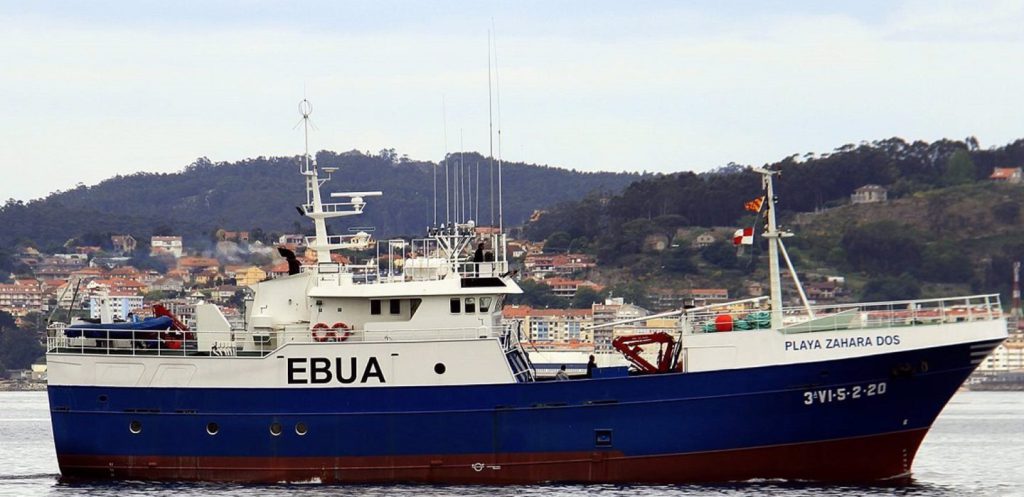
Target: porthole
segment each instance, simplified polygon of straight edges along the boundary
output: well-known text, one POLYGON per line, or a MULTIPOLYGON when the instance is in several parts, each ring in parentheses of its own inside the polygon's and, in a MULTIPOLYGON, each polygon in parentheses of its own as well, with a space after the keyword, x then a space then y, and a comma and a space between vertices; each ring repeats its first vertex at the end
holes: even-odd
POLYGON ((274 436, 280 436, 282 432, 282 427, 280 423, 274 423, 270 424, 269 430, 271 435, 274 436))
POLYGON ((303 436, 307 434, 308 430, 306 424, 302 422, 300 422, 295 425, 295 431, 297 435, 303 436))
POLYGON ((98 401, 102 403, 108 401, 108 396, 104 394, 98 396, 98 401))
POLYGON ((211 422, 206 425, 206 430, 209 435, 216 435, 219 431, 219 426, 216 422, 211 422))
POLYGON ((436 374, 444 374, 446 371, 446 366, 442 363, 438 363, 434 365, 434 370, 436 374))
POLYGON ((137 434, 141 433, 142 429, 142 423, 136 420, 132 420, 129 425, 129 431, 133 434, 137 434))

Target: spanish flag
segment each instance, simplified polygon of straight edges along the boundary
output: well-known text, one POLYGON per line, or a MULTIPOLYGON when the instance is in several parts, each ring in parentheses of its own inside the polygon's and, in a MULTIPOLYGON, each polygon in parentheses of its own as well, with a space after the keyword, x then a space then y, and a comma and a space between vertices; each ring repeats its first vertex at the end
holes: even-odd
POLYGON ((745 210, 753 212, 759 212, 766 197, 762 196, 745 203, 745 210))

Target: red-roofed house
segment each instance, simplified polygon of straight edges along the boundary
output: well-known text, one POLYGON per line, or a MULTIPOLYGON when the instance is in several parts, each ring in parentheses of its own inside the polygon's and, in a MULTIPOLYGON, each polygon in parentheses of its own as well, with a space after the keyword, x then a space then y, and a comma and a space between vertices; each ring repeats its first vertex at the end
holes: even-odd
POLYGON ((596 261, 593 257, 586 254, 571 253, 569 254, 537 255, 529 255, 525 258, 524 265, 526 271, 531 277, 538 278, 544 278, 550 275, 568 275, 578 271, 591 269, 596 266, 596 261))
POLYGON ((27 281, 20 280, 13 284, 0 284, 0 310, 7 312, 16 317, 20 317, 32 312, 43 312, 45 309, 43 298, 43 294, 38 281, 32 280, 33 284, 27 281))
POLYGON ((108 277, 112 279, 127 279, 136 280, 142 275, 136 268, 129 266, 123 266, 113 269, 108 272, 108 277))
POLYGON ((550 286, 554 295, 569 298, 574 297, 580 287, 589 287, 598 292, 603 290, 604 286, 585 280, 579 280, 557 277, 540 280, 540 282, 550 286))
POLYGON ((1022 167, 1016 167, 1014 168, 995 168, 989 178, 994 181, 1010 183, 1011 184, 1019 184, 1022 180, 1022 167))

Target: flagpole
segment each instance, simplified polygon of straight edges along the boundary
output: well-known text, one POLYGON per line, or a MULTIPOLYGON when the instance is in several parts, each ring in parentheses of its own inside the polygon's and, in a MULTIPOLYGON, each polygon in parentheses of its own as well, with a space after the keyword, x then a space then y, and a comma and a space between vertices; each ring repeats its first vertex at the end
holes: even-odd
POLYGON ((771 315, 772 329, 782 329, 782 306, 781 283, 779 260, 779 234, 777 230, 776 217, 774 207, 774 193, 772 176, 778 172, 765 169, 757 169, 756 171, 763 175, 763 183, 765 191, 765 199, 768 216, 768 226, 766 232, 763 236, 769 241, 769 272, 771 315))

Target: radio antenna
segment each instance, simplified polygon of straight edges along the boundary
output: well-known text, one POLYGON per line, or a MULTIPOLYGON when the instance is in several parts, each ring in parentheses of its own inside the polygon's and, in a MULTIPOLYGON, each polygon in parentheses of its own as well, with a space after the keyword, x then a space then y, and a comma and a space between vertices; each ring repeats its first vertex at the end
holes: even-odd
POLYGON ((492 17, 492 30, 494 33, 493 52, 494 56, 494 67, 495 89, 497 116, 498 160, 498 215, 499 233, 503 233, 503 202, 502 179, 502 167, 503 163, 502 158, 501 119, 500 88, 500 80, 498 58, 497 53, 496 31, 494 28, 494 22, 492 17))
POLYGON ((445 181, 445 190, 446 202, 445 206, 446 212, 446 224, 450 224, 450 206, 449 193, 450 189, 449 182, 448 147, 447 125, 446 114, 446 105, 444 95, 442 95, 442 109, 443 125, 444 147, 444 153, 445 181))
POLYGON ((489 189, 490 213, 489 224, 493 227, 495 219, 494 190, 494 144, 493 136, 494 132, 493 125, 493 111, 492 88, 491 63, 491 40, 492 32, 488 29, 488 90, 489 118, 489 189))

